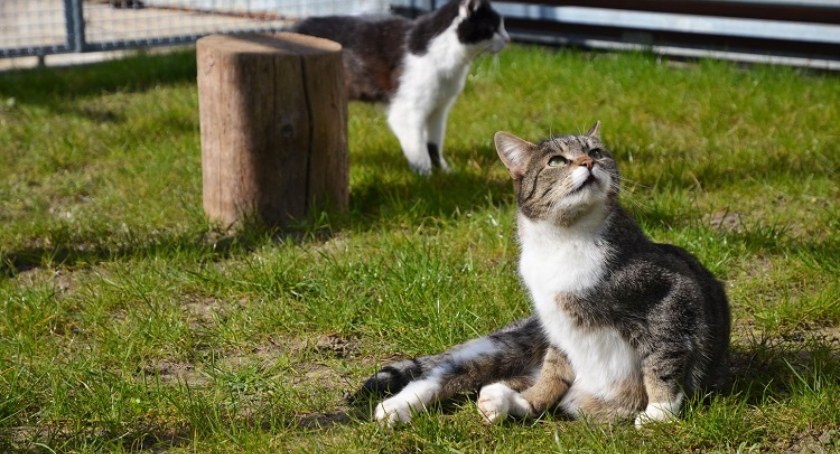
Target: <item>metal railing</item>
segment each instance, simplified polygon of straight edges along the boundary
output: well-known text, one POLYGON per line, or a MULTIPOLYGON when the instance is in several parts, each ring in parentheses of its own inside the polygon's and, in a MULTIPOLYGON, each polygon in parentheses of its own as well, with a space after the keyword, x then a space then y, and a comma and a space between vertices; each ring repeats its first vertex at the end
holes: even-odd
POLYGON ((509 1, 507 25, 521 38, 539 41, 552 41, 596 47, 644 47, 656 52, 683 55, 705 54, 715 56, 727 55, 735 59, 760 59, 805 64, 821 62, 829 66, 840 62, 840 1, 732 0, 626 0, 546 1, 541 2, 541 14, 528 14, 531 2, 509 1))
MULTIPOLYGON (((671 55, 723 58, 737 60, 790 64, 840 70, 840 0, 555 0, 527 1, 494 1, 495 6, 505 17, 506 27, 514 38, 520 41, 599 48, 640 49, 671 55)), ((391 4, 409 14, 426 11, 445 0, 392 0, 391 4)))
POLYGON ((189 43, 204 35, 216 33, 274 32, 280 30, 299 18, 314 15, 388 11, 388 0, 95 0, 1 0, 0 5, 0 57, 40 56, 64 53, 93 52, 189 43))
MULTIPOLYGON (((601 48, 642 48, 665 54, 729 58, 738 60, 774 62, 840 69, 840 0, 546 0, 536 1, 494 1, 495 6, 506 18, 506 25, 514 38, 522 41, 601 48)), ((386 12, 389 8, 404 13, 419 13, 439 6, 447 0, 0 0, 0 58, 113 50, 187 43, 211 33, 273 32, 285 28, 294 20, 311 15, 386 12)))

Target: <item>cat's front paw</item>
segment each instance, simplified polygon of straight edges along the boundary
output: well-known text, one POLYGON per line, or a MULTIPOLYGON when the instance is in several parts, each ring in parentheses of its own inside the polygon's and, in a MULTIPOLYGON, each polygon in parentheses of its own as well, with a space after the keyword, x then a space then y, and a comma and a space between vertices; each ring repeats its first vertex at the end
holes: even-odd
POLYGON ((484 417, 486 421, 492 423, 504 420, 508 415, 521 416, 527 416, 530 412, 530 404, 524 399, 520 393, 501 383, 496 383, 484 387, 481 389, 477 403, 479 411, 484 417))
POLYGON ((446 161, 443 157, 440 157, 440 159, 438 167, 441 172, 441 173, 448 174, 452 173, 452 171, 450 167, 446 161))
POLYGON ((403 422, 405 423, 410 421, 412 409, 408 402, 398 396, 396 396, 385 400, 376 406, 374 414, 374 419, 387 425, 391 425, 398 422, 403 422))
POLYGON ((432 168, 431 161, 425 162, 420 161, 420 162, 413 161, 409 163, 409 165, 411 170, 416 173, 420 175, 427 176, 432 174, 432 168))
POLYGON ((656 403, 649 404, 645 410, 637 415, 635 419, 635 427, 639 429, 648 424, 666 422, 672 422, 678 419, 677 414, 680 408, 668 402, 656 403))

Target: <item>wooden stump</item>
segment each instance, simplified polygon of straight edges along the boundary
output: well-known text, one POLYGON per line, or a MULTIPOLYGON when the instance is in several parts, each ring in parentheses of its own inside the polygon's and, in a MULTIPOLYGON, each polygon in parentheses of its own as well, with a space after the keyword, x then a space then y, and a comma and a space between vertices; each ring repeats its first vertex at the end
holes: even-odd
POLYGON ((348 204, 347 106, 340 45, 332 41, 291 33, 281 33, 273 35, 208 36, 197 41, 197 60, 203 179, 203 205, 209 220, 226 228, 239 226, 246 219, 254 218, 271 225, 287 225, 293 221, 303 219, 314 210, 331 209, 344 212, 348 204))

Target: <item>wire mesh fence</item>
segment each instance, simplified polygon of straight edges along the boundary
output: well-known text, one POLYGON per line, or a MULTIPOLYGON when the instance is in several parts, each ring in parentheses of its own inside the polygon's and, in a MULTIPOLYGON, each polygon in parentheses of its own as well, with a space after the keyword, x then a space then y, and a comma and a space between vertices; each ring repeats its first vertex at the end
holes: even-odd
POLYGON ((26 49, 38 49, 43 53, 54 53, 67 51, 66 19, 64 2, 60 0, 2 0, 0 4, 0 56, 29 55, 37 52, 28 53, 26 49))
POLYGON ((213 33, 270 32, 281 30, 300 18, 316 15, 373 13, 388 11, 388 0, 0 0, 0 58, 20 56, 124 49, 191 42, 201 36, 213 33))
MULTIPOLYGON (((582 1, 546 0, 538 2, 511 0, 493 2, 506 19, 506 25, 512 36, 520 41, 614 49, 642 49, 664 54, 693 57, 700 56, 840 69, 840 0, 586 0, 582 1)), ((318 15, 380 13, 390 10, 411 16, 434 9, 448 0, 0 0, 0 67, 15 60, 2 58, 77 53, 130 49, 191 42, 204 35, 218 33, 270 32, 282 30, 301 18, 318 15)))

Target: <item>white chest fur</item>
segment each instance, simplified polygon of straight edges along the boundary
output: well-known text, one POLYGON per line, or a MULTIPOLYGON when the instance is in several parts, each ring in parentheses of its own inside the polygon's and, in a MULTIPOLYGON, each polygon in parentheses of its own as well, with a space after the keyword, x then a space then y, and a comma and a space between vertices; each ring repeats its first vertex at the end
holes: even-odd
POLYGON ((453 25, 440 35, 431 40, 425 53, 421 55, 409 54, 405 56, 403 71, 400 80, 400 85, 393 101, 398 102, 412 102, 421 110, 428 110, 451 102, 461 91, 472 60, 471 49, 459 42, 453 25), (422 105, 429 105, 425 109, 422 105))
MULTIPOLYGON (((579 326, 562 308, 557 299, 563 295, 579 295, 601 282, 606 272, 606 263, 610 253, 609 248, 599 241, 597 235, 586 227, 578 229, 561 229, 547 222, 533 221, 521 216, 519 224, 522 249, 520 264, 520 273, 531 294, 536 312, 540 318, 551 343, 563 350, 569 358, 576 375, 572 391, 581 391, 606 399, 612 399, 614 392, 622 382, 638 375, 640 361, 633 349, 614 328, 591 328, 579 326)), ((577 393, 570 392, 570 397, 577 393)))

